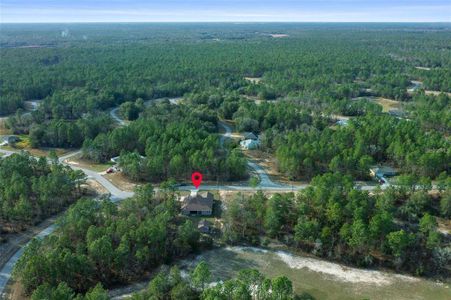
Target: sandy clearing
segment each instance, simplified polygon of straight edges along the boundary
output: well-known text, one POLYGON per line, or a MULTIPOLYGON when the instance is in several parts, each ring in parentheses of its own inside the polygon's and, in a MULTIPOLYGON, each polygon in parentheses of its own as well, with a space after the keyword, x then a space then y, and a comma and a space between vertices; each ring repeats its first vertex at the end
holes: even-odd
POLYGON ((451 93, 447 92, 436 91, 426 90, 425 89, 425 94, 428 95, 438 96, 438 95, 442 94, 442 93, 447 95, 450 96, 451 96, 451 93))
POLYGON ((426 67, 416 66, 415 68, 420 70, 424 70, 429 71, 432 69, 428 67, 426 67))
POLYGON ((252 83, 257 84, 262 80, 262 77, 244 77, 245 79, 246 80, 252 83))
POLYGON ((72 157, 64 162, 68 163, 67 164, 76 166, 88 169, 93 171, 100 172, 106 171, 107 169, 113 165, 113 163, 109 162, 101 164, 95 163, 91 161, 81 158, 81 154, 72 157))

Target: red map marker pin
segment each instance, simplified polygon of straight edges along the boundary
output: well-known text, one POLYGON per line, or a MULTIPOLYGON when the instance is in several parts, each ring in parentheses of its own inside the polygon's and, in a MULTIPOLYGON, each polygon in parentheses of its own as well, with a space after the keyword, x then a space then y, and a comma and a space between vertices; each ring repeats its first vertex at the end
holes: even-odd
POLYGON ((192 172, 192 182, 196 189, 198 189, 202 181, 202 174, 198 172, 194 172, 193 174, 192 172))

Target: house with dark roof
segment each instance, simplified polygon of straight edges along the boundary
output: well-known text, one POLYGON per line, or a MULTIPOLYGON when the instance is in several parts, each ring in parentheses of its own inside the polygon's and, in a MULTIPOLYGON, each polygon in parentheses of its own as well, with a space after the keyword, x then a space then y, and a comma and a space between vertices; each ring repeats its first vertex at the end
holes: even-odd
POLYGON ((213 205, 214 197, 210 192, 206 192, 201 195, 196 192, 186 196, 182 196, 180 200, 182 203, 182 214, 187 215, 199 215, 208 216, 212 214, 213 205))

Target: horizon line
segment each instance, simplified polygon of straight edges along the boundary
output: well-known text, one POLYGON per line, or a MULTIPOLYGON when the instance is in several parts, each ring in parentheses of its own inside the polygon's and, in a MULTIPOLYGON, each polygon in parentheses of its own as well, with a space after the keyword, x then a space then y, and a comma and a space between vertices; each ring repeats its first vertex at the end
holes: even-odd
POLYGON ((0 21, 0 24, 68 24, 96 24, 100 23, 111 24, 116 24, 120 23, 125 24, 134 23, 138 24, 153 23, 155 24, 160 23, 190 23, 197 24, 195 23, 229 24, 268 24, 272 23, 287 24, 297 24, 295 23, 304 24, 331 24, 335 23, 350 24, 404 24, 415 24, 419 23, 428 24, 451 24, 451 21, 272 21, 267 21, 83 21, 69 22, 62 21, 54 22, 4 22, 0 21))

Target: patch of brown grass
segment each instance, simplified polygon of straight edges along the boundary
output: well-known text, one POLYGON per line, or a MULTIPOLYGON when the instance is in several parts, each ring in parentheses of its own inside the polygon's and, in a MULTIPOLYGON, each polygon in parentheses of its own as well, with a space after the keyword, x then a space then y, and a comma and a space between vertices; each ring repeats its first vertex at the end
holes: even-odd
POLYGON ((48 156, 51 151, 55 151, 57 156, 62 156, 72 151, 71 149, 55 148, 44 148, 36 149, 30 148, 32 149, 23 149, 29 152, 34 156, 48 156))
POLYGON ((103 172, 113 165, 113 163, 108 162, 103 164, 97 163, 81 158, 81 154, 76 156, 72 157, 65 162, 68 163, 68 164, 88 169, 97 172, 103 172))
POLYGON ((451 220, 438 217, 437 219, 438 227, 438 231, 440 231, 442 233, 449 234, 447 235, 451 234, 451 220))
POLYGON ((11 280, 8 284, 6 288, 6 294, 7 294, 5 299, 12 300, 26 300, 30 299, 30 297, 25 295, 25 291, 23 286, 20 281, 15 281, 11 280))
POLYGON ((373 101, 382 106, 382 111, 384 112, 388 112, 389 110, 398 109, 402 109, 402 103, 399 101, 397 101, 390 99, 380 97, 373 99, 375 100, 373 101))
POLYGON ((438 96, 439 95, 442 93, 447 94, 445 95, 451 96, 451 93, 447 92, 436 91, 426 90, 425 89, 425 94, 428 95, 438 96))
POLYGON ((103 175, 104 177, 114 185, 120 189, 126 191, 134 191, 135 188, 138 184, 134 182, 129 179, 121 172, 115 172, 117 173, 112 173, 103 175))

